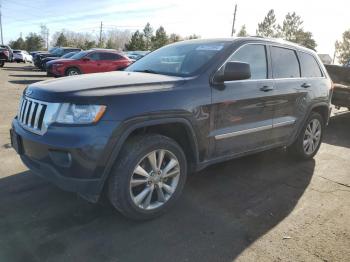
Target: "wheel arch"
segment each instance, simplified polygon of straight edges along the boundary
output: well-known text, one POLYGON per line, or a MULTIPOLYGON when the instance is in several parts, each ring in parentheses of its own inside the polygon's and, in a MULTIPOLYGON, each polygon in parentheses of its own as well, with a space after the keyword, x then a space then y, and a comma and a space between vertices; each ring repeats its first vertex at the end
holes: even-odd
POLYGON ((294 143, 294 142, 297 138, 302 130, 302 128, 305 124, 305 123, 312 112, 316 112, 320 114, 323 118, 325 122, 325 125, 327 125, 329 120, 329 110, 330 106, 329 103, 325 102, 319 102, 310 106, 301 122, 300 122, 299 126, 297 130, 289 141, 290 142, 286 145, 288 146, 294 143))
POLYGON ((118 157, 123 145, 131 138, 136 135, 151 133, 164 135, 173 139, 181 146, 185 153, 190 171, 195 169, 199 162, 199 154, 197 138, 194 130, 189 120, 182 118, 162 118, 164 119, 143 120, 139 119, 136 123, 134 120, 128 121, 133 123, 126 123, 125 122, 119 133, 114 135, 118 137, 117 143, 113 144, 113 148, 110 154, 101 178, 101 192, 105 183, 109 176, 113 166, 118 157), (183 135, 187 135, 184 138, 183 135))

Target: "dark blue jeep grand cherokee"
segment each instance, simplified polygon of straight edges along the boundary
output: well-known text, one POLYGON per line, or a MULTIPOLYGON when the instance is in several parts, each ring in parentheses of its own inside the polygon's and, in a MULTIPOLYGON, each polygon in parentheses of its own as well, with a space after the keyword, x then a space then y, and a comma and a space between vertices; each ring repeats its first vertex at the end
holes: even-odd
POLYGON ((292 154, 302 159, 312 158, 319 149, 329 116, 332 83, 317 55, 312 51, 290 43, 269 39, 248 37, 244 38, 183 41, 160 48, 137 61, 124 71, 68 77, 56 80, 49 80, 29 85, 25 90, 21 99, 17 115, 13 121, 11 132, 12 144, 25 164, 34 172, 65 190, 76 192, 89 201, 96 202, 104 188, 114 207, 127 216, 134 219, 148 219, 159 215, 165 211, 178 199, 184 186, 187 173, 199 170, 211 164, 277 147, 287 147, 292 154))

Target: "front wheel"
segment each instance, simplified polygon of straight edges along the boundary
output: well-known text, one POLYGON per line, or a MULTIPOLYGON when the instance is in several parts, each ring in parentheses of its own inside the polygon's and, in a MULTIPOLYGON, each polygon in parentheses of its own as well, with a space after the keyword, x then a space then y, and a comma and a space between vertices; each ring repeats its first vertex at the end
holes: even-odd
POLYGON ((0 67, 3 67, 5 63, 4 61, 0 61, 0 67))
POLYGON ((320 147, 322 141, 324 130, 325 124, 324 126, 324 121, 322 117, 319 113, 312 112, 303 127, 298 137, 295 142, 291 145, 289 149, 291 153, 292 153, 297 157, 305 160, 314 157, 318 151, 320 147))
POLYGON ((170 207, 174 204, 179 197, 185 184, 187 173, 186 157, 180 146, 173 140, 167 137, 160 135, 146 135, 134 138, 126 143, 122 150, 112 171, 109 183, 108 193, 110 201, 114 207, 124 215, 132 219, 141 220, 152 219, 162 214, 170 207))

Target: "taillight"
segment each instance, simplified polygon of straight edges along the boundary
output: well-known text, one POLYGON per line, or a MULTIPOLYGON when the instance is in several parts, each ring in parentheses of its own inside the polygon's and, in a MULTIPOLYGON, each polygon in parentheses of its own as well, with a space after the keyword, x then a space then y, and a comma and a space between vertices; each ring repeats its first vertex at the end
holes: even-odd
POLYGON ((7 50, 3 52, 5 53, 4 54, 8 57, 9 57, 9 51, 7 50))

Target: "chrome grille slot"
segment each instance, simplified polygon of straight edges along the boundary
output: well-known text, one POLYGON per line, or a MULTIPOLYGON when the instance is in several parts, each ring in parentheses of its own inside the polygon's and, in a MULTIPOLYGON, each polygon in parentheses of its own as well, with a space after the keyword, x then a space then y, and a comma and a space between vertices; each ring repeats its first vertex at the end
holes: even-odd
POLYGON ((27 130, 40 135, 45 134, 47 126, 43 123, 45 119, 45 115, 47 108, 50 103, 48 103, 36 100, 22 96, 20 103, 17 117, 20 125, 27 130))

